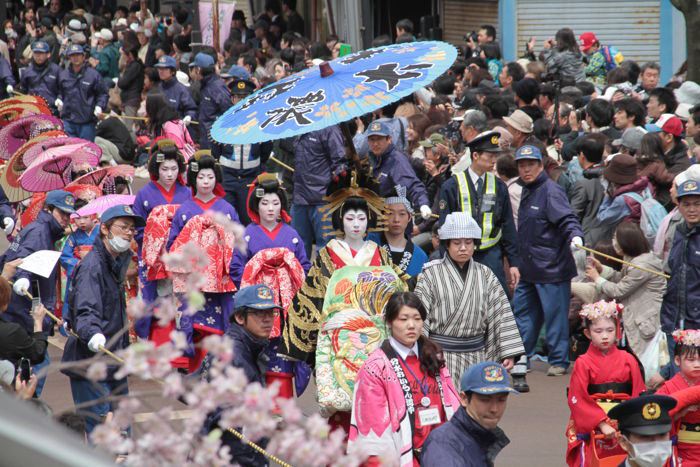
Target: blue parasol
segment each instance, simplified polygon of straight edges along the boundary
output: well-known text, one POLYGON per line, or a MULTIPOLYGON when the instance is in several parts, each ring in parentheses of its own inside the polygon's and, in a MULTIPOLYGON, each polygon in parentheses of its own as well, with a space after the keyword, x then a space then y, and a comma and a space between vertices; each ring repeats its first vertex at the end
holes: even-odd
POLYGON ((329 127, 373 111, 425 87, 447 70, 457 57, 457 51, 451 44, 435 41, 398 44, 365 50, 326 62, 278 81, 252 94, 218 118, 211 129, 211 135, 214 140, 226 144, 250 144, 290 137, 329 127))

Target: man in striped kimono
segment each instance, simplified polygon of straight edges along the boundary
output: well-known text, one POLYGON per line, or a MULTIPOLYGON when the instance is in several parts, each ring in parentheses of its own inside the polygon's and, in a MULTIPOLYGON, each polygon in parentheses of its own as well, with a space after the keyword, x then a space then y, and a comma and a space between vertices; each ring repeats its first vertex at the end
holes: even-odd
POLYGON ((499 361, 508 371, 512 368, 516 357, 524 353, 524 347, 507 296, 495 274, 486 266, 471 259, 481 236, 481 229, 471 216, 463 211, 447 215, 444 224, 438 231, 441 242, 447 253, 443 258, 427 263, 419 276, 415 290, 429 313, 424 325, 424 332, 434 341, 442 346, 448 368, 456 384, 465 370, 472 365, 485 361, 499 361))

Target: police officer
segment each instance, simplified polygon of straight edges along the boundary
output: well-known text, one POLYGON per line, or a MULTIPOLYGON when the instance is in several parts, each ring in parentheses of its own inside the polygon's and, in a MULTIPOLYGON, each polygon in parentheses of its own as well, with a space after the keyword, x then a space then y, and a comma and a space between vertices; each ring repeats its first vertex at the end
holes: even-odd
POLYGON ((31 46, 33 60, 29 66, 22 70, 19 86, 23 93, 42 96, 55 113, 55 102, 58 96, 59 74, 61 70, 58 65, 50 61, 50 47, 44 40, 37 40, 31 46))
MULTIPOLYGON (((128 323, 126 312, 125 278, 132 254, 130 247, 137 228, 145 226, 145 221, 134 213, 130 206, 118 205, 108 209, 102 214, 99 237, 95 242, 93 248, 74 269, 72 285, 68 300, 69 304, 68 325, 78 337, 71 335, 65 345, 62 362, 73 362, 93 357, 104 346, 114 351, 126 348, 129 344, 128 323)), ((127 380, 114 378, 117 367, 110 366, 105 379, 96 382, 86 379, 84 374, 72 369, 61 370, 70 377, 72 397, 76 406, 91 401, 84 409, 94 415, 86 418, 86 430, 89 434, 113 408, 110 400, 103 400, 107 396, 128 394, 127 380)))
MULTIPOLYGON (((70 222, 70 214, 75 212, 74 207, 75 199, 68 191, 56 190, 47 194, 43 210, 39 213, 36 220, 24 228, 5 253, 4 262, 8 262, 20 258, 24 258, 37 251, 55 249, 55 243, 63 237, 64 233, 70 222)), ((45 308, 52 311, 55 307, 57 298, 56 281, 57 268, 54 268, 51 274, 46 278, 31 273, 18 268, 13 279, 13 294, 7 312, 0 314, 0 319, 20 324, 30 335, 33 331, 33 322, 30 312, 32 305, 31 300, 26 296, 32 289, 35 296, 38 288, 38 297, 45 308), (33 282, 39 287, 31 287, 33 282)), ((45 332, 53 332, 53 321, 48 316, 44 318, 43 328, 45 332)), ((50 361, 47 353, 44 362, 34 367, 35 374, 39 369, 49 365, 50 361)), ((45 381, 45 377, 39 381, 36 395, 40 395, 45 381)))
POLYGON ((214 58, 208 54, 201 52, 196 55, 192 64, 197 78, 201 82, 200 95, 200 101, 198 113, 199 129, 199 143, 201 149, 211 149, 211 145, 209 133, 212 126, 217 117, 223 114, 231 105, 231 99, 229 91, 225 83, 218 75, 216 71, 214 58))
POLYGON ((482 231, 482 237, 473 256, 476 261, 488 266, 498 278, 505 291, 508 292, 502 258, 504 251, 509 263, 513 288, 517 285, 520 276, 516 232, 508 190, 507 186, 494 174, 496 159, 501 150, 499 143, 499 132, 488 131, 480 134, 467 143, 471 156, 471 164, 466 171, 456 173, 442 185, 439 198, 440 220, 441 225, 448 214, 458 211, 467 212, 475 219, 482 231))
POLYGON ((12 96, 14 90, 14 86, 16 83, 13 75, 11 66, 7 59, 4 58, 4 56, 0 55, 0 98, 6 98, 12 96))
POLYGON ((94 142, 96 121, 101 117, 102 113, 108 102, 108 91, 100 75, 96 70, 85 63, 85 52, 81 45, 73 44, 68 49, 66 53, 70 62, 69 66, 61 71, 59 75, 58 97, 55 101, 55 105, 61 113, 61 117, 64 123, 64 129, 69 136, 82 138, 94 142))
MULTIPOLYGON (((247 201, 248 187, 261 172, 264 165, 271 154, 272 142, 265 143, 237 145, 224 145, 213 143, 212 152, 216 158, 219 154, 219 162, 222 168, 222 184, 226 194, 225 199, 236 209, 242 223, 246 225, 251 222, 247 212, 247 201)), ((250 81, 243 79, 235 79, 228 84, 231 95, 231 104, 235 105, 256 90, 255 85, 250 81)))
POLYGON ((197 114, 197 107, 187 87, 180 83, 176 77, 177 64, 175 59, 167 54, 158 59, 158 62, 153 66, 157 69, 160 81, 160 88, 170 106, 175 109, 185 125, 189 125, 197 114))
MULTIPOLYGON (((669 413, 677 405, 677 401, 672 397, 661 395, 649 395, 635 398, 625 401, 612 408, 608 413, 609 418, 617 420, 620 433, 619 443, 623 450, 627 452, 628 458, 618 467, 662 467, 672 455, 672 442, 670 438, 670 433, 672 426, 672 419, 669 413)), ((677 465, 674 461, 673 465, 677 465)))

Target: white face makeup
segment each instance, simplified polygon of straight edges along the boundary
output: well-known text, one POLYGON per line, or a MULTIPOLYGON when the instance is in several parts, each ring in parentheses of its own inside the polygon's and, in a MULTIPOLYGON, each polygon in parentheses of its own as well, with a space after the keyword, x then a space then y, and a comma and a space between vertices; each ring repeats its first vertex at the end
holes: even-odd
POLYGON ((261 221, 268 224, 276 223, 280 217, 281 207, 281 202, 277 193, 267 193, 259 200, 258 209, 261 221))
POLYGON ((216 177, 214 171, 211 169, 203 169, 199 171, 196 179, 197 193, 197 197, 206 197, 212 194, 216 184, 216 177))
POLYGON ((364 211, 358 210, 350 210, 345 213, 343 217, 343 229, 346 241, 351 242, 355 242, 362 241, 364 238, 366 233, 368 221, 367 215, 364 211))

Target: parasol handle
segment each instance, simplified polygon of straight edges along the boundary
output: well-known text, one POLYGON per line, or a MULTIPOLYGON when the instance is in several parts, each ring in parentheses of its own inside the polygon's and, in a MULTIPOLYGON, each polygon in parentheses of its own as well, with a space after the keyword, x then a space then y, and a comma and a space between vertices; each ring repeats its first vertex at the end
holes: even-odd
MULTIPOLYGON (((113 116, 122 119, 126 119, 143 121, 147 121, 148 117, 131 116, 123 115, 113 115, 103 112, 102 113, 103 116, 108 117, 113 116)), ((191 121, 190 123, 192 124, 199 125, 199 121, 191 121)))
POLYGON ((13 94, 26 97, 29 95, 16 91, 17 90, 13 90, 12 93, 13 94))
POLYGON ((267 159, 274 162, 282 167, 287 170, 293 173, 295 172, 295 169, 279 160, 273 155, 269 155, 271 156, 267 159))

